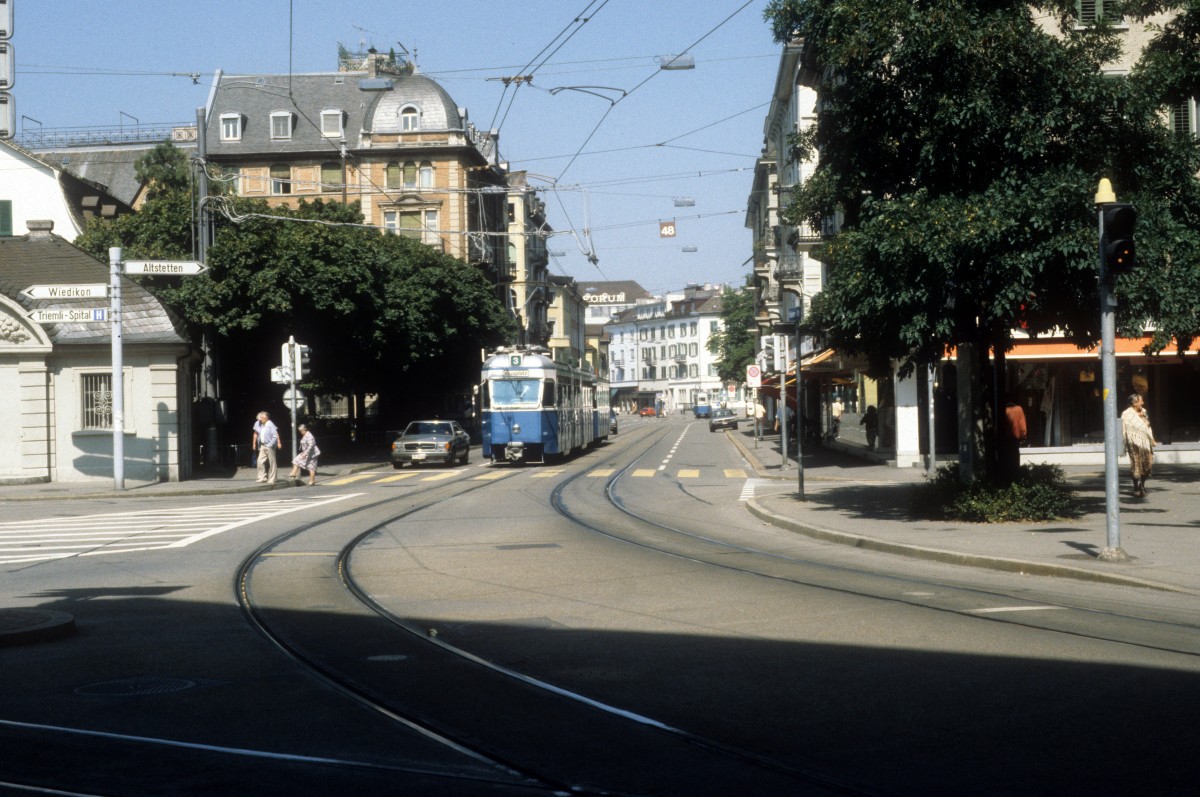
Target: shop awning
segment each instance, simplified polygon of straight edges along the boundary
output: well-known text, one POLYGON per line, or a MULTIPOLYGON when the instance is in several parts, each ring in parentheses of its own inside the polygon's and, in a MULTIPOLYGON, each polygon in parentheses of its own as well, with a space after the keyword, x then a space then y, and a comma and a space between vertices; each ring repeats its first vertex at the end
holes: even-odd
MULTIPOLYGON (((1071 342, 1059 339, 1036 338, 1036 339, 1015 339, 1013 348, 1004 355, 1008 360, 1042 360, 1096 358, 1100 358, 1100 349, 1098 345, 1090 349, 1080 349, 1071 342)), ((1149 357, 1143 350, 1151 341, 1151 336, 1147 335, 1139 338, 1116 338, 1114 342, 1114 351, 1116 356, 1122 358, 1149 357)), ((1156 356, 1178 356, 1179 350, 1178 344, 1173 341, 1156 356)), ((952 348, 947 351, 946 360, 956 360, 956 351, 952 348)), ((1185 352, 1185 356, 1192 356, 1196 354, 1195 349, 1185 352)))

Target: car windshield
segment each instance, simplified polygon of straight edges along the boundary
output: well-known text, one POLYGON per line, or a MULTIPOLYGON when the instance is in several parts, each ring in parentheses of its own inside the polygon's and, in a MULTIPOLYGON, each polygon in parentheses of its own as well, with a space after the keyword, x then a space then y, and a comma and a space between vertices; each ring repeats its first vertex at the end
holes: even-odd
POLYGON ((405 436, 440 435, 451 435, 452 431, 451 424, 447 422, 436 422, 424 421, 422 422, 413 422, 409 424, 404 433, 405 436))
POLYGON ((540 394, 540 382, 536 379, 506 379, 504 380, 492 380, 490 384, 492 393, 492 406, 497 407, 504 407, 519 406, 534 407, 538 405, 540 394))

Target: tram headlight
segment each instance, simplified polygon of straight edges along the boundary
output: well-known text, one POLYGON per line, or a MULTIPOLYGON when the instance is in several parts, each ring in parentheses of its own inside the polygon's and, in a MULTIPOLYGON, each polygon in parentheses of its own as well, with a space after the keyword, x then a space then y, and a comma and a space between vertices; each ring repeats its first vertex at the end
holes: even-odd
POLYGON ((512 434, 520 434, 521 428, 519 423, 514 423, 511 428, 512 434))

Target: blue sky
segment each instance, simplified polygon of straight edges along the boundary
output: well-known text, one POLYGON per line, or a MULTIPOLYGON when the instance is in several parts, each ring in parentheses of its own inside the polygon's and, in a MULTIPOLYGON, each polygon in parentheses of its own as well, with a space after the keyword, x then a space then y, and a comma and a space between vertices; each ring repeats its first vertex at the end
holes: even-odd
POLYGON ((214 73, 335 71, 338 43, 356 51, 360 45, 414 52, 420 71, 440 82, 479 128, 499 128, 501 153, 514 169, 528 170, 544 186, 550 224, 562 234, 551 239, 552 272, 588 281, 634 279, 654 293, 703 282, 740 284, 749 272, 750 235, 744 226, 746 205, 781 50, 762 17, 767 0, 493 0, 434 5, 393 0, 204 0, 119 0, 110 4, 65 0, 15 0, 14 45, 17 67, 14 90, 19 131, 72 127, 110 127, 190 122, 206 101, 214 73), (686 51, 695 58, 695 70, 659 70, 661 59, 686 51), (660 222, 676 220, 677 237, 660 238, 660 222), (516 88, 500 79, 529 74, 533 80, 516 88), (695 206, 676 207, 676 198, 691 198, 695 206), (593 266, 581 251, 591 249, 599 260, 593 266))

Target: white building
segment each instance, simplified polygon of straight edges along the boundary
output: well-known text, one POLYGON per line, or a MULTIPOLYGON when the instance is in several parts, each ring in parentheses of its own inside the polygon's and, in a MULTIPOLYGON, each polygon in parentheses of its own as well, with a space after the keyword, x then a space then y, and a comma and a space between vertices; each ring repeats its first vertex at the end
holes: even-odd
POLYGON ((718 355, 708 351, 708 339, 721 329, 721 289, 710 286, 691 286, 659 297, 642 298, 608 325, 610 387, 614 390, 614 405, 627 414, 649 406, 670 413, 681 412, 694 405, 699 394, 716 395, 723 387, 717 372, 718 355))
MULTIPOLYGON (((50 221, 28 222, 28 235, 0 237, 0 413, 8 421, 0 426, 0 449, 7 453, 0 463, 0 481, 15 483, 103 480, 113 478, 113 388, 111 328, 110 322, 37 324, 28 317, 31 310, 108 306, 108 300, 32 298, 22 291, 34 285, 80 285, 109 283, 109 268, 53 233, 50 221)), ((122 277, 124 429, 124 475, 133 481, 176 481, 190 475, 192 450, 190 372, 192 352, 181 323, 141 286, 122 277)))

